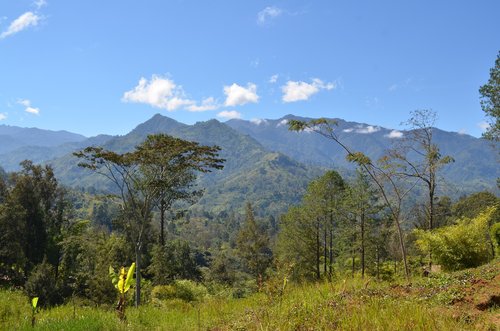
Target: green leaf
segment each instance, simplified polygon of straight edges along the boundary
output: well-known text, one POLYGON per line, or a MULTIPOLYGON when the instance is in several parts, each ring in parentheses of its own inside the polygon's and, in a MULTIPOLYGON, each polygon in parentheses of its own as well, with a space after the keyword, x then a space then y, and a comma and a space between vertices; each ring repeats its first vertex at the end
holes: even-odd
POLYGON ((133 279, 135 268, 135 263, 132 263, 128 271, 125 282, 125 286, 124 291, 127 292, 133 283, 134 277, 133 279))
POLYGON ((38 299, 39 299, 38 297, 34 297, 34 299, 33 297, 31 302, 32 306, 32 308, 34 311, 37 307, 38 299))
POLYGON ((112 266, 110 266, 109 269, 109 275, 111 279, 113 285, 117 288, 118 288, 117 286, 118 280, 118 276, 114 270, 112 266))

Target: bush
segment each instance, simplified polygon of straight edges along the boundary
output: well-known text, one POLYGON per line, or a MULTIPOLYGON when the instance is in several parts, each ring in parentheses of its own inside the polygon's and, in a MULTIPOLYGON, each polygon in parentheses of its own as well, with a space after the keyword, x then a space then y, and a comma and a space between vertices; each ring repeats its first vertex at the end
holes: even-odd
POLYGON ((152 290, 151 295, 153 299, 164 301, 162 300, 180 299, 187 302, 197 301, 201 301, 208 293, 206 287, 201 284, 188 280, 177 280, 171 285, 163 285, 155 286, 152 290))
POLYGON ((488 236, 488 225, 495 210, 495 206, 487 209, 476 217, 472 219, 462 219, 455 225, 442 227, 433 231, 415 230, 417 238, 416 242, 419 248, 427 254, 431 251, 436 263, 441 265, 444 270, 451 271, 474 267, 481 265, 489 261, 492 257, 491 247, 488 236))
POLYGON ((38 305, 45 307, 57 304, 61 302, 61 298, 58 294, 58 290, 55 279, 55 274, 53 266, 46 262, 43 262, 35 267, 26 282, 25 287, 26 294, 31 298, 35 297, 39 297, 38 305))
POLYGON ((495 256, 500 257, 500 222, 492 225, 490 229, 490 237, 493 243, 494 249, 495 247, 495 256))

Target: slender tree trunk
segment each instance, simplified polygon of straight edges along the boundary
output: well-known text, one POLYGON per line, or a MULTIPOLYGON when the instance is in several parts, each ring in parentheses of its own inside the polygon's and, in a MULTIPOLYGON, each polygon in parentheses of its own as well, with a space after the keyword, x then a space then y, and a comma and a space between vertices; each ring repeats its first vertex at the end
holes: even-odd
MULTIPOLYGON (((431 171, 431 175, 429 189, 429 222, 428 227, 429 225, 429 231, 432 231, 434 227, 434 212, 435 214, 434 207, 434 198, 435 192, 434 177, 431 171)), ((429 272, 431 271, 432 267, 432 252, 430 248, 429 253, 429 272)))
POLYGON ((330 234, 329 253, 329 278, 330 282, 332 280, 333 272, 333 229, 330 229, 330 234))
POLYGON ((402 257, 404 266, 405 274, 407 281, 409 281, 410 277, 409 269, 408 266, 407 261, 406 250, 404 242, 404 236, 402 228, 401 229, 400 218, 399 219, 400 212, 398 208, 398 211, 396 215, 393 215, 396 222, 399 240, 402 257))
POLYGON ((317 219, 316 230, 316 275, 318 280, 321 278, 320 273, 320 229, 319 219, 317 219))
POLYGON ((136 286, 135 290, 136 290, 135 305, 137 308, 140 304, 141 292, 141 276, 140 272, 141 262, 141 244, 137 242, 135 251, 136 255, 136 286))
POLYGON ((362 278, 364 278, 365 272, 365 227, 364 229, 365 223, 365 215, 364 210, 361 214, 361 225, 360 223, 361 229, 361 272, 362 278))
POLYGON ((327 249, 328 242, 327 241, 327 229, 325 225, 324 232, 324 242, 323 246, 324 248, 324 274, 326 277, 327 273, 327 266, 328 262, 327 255, 328 254, 327 249))
POLYGON ((376 252, 376 276, 377 280, 380 280, 380 257, 378 244, 377 243, 376 252))
POLYGON ((355 235, 353 235, 352 242, 351 252, 352 258, 352 278, 354 278, 355 272, 355 235))
POLYGON ((165 201, 163 198, 160 203, 160 242, 161 246, 164 246, 165 244, 164 231, 165 215, 166 207, 165 201))

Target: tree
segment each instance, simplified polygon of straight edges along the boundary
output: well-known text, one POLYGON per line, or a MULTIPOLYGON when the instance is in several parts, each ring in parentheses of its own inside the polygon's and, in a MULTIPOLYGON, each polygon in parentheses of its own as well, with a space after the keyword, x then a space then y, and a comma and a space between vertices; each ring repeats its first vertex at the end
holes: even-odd
POLYGON ((0 253, 1 261, 12 270, 22 271, 26 278, 34 267, 46 259, 54 268, 56 278, 59 270, 61 230, 66 219, 65 211, 68 207, 64 190, 59 187, 51 167, 47 166, 34 165, 31 161, 26 160, 21 163, 22 170, 11 175, 11 188, 5 191, 4 202, 0 208, 0 253))
MULTIPOLYGON (((428 222, 427 229, 432 230, 435 226, 436 213, 435 209, 438 172, 444 165, 454 161, 450 156, 442 156, 438 146, 434 143, 433 138, 434 125, 436 120, 437 114, 430 110, 416 110, 411 113, 411 117, 407 123, 411 129, 406 133, 406 137, 400 140, 396 147, 388 151, 387 155, 383 158, 383 162, 387 167, 391 166, 396 168, 396 174, 405 178, 414 178, 422 182, 426 189, 427 193, 426 214, 428 222)), ((429 260, 429 266, 432 266, 432 256, 430 251, 429 260)))
POLYGON ((290 120, 288 123, 290 131, 300 131, 309 130, 317 133, 328 139, 332 140, 337 144, 347 153, 346 158, 349 162, 355 162, 370 177, 381 196, 387 207, 398 232, 399 244, 404 265, 405 273, 407 280, 410 277, 403 231, 401 224, 402 220, 401 210, 403 201, 407 194, 412 190, 416 183, 410 183, 409 187, 402 185, 392 169, 384 165, 378 166, 367 156, 361 152, 353 150, 341 141, 335 132, 334 127, 337 123, 334 121, 322 118, 308 121, 290 120))
POLYGON ((196 176, 195 171, 203 172, 207 172, 211 169, 222 169, 221 163, 225 160, 217 158, 218 148, 206 146, 201 146, 197 143, 188 141, 162 134, 149 135, 144 142, 137 147, 137 152, 140 158, 140 170, 154 194, 155 204, 159 209, 160 213, 160 244, 165 245, 164 233, 165 213, 172 205, 174 202, 183 200, 192 203, 203 194, 203 190, 192 190, 196 176))
POLYGON ((187 171, 210 172, 213 168, 218 169, 222 168, 223 159, 218 158, 219 147, 200 146, 196 143, 173 138, 162 134, 150 136, 143 144, 136 147, 134 151, 121 154, 98 147, 88 147, 74 155, 83 160, 79 165, 104 176, 114 184, 118 190, 118 194, 122 208, 121 216, 125 222, 125 230, 134 243, 136 270, 136 307, 140 304, 141 259, 152 212, 157 200, 162 197, 161 192, 172 192, 179 188, 176 179, 178 174, 187 171), (162 154, 174 140, 176 144, 184 146, 184 152, 177 156, 182 160, 179 166, 167 167, 159 174, 154 171, 160 169, 169 155, 162 154))
POLYGON ((322 176, 312 181, 309 185, 301 205, 290 208, 286 214, 281 217, 280 230, 278 241, 278 247, 282 261, 294 264, 294 278, 312 278, 321 279, 322 275, 330 280, 333 274, 334 254, 335 249, 334 244, 340 223, 345 217, 344 204, 347 186, 341 176, 335 171, 328 171, 322 176), (323 266, 320 265, 323 260, 323 266))
POLYGON ((495 61, 495 66, 490 69, 490 77, 487 83, 481 86, 479 90, 481 107, 489 121, 489 128, 482 135, 487 139, 495 141, 500 141, 500 50, 495 61))
POLYGON ((245 223, 238 233, 237 238, 237 255, 240 256, 246 268, 252 276, 254 276, 258 284, 261 279, 265 277, 266 271, 272 261, 272 252, 269 246, 269 236, 257 223, 255 219, 251 204, 247 202, 246 211, 245 223))
MULTIPOLYGON (((371 221, 373 222, 376 214, 381 210, 381 206, 377 205, 378 196, 377 192, 372 188, 365 173, 358 169, 356 179, 353 184, 349 187, 349 192, 346 203, 348 206, 347 208, 352 215, 354 222, 354 227, 359 226, 359 232, 360 243, 359 243, 361 262, 361 272, 362 278, 364 278, 366 267, 366 253, 369 240, 371 221)), ((353 232, 356 233, 356 227, 353 232)), ((354 242, 352 246, 354 250, 354 242)))
POLYGON ((333 254, 334 228, 338 226, 343 215, 343 207, 345 195, 347 187, 342 177, 335 171, 330 171, 326 172, 323 176, 311 182, 308 187, 304 200, 306 204, 310 206, 310 210, 315 210, 315 216, 319 223, 318 228, 322 228, 323 232, 323 272, 331 280, 333 272, 333 254))

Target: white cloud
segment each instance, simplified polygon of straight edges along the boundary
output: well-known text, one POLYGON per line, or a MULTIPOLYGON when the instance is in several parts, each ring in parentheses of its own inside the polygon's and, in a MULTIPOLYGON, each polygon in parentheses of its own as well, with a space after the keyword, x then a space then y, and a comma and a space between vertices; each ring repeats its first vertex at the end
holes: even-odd
POLYGON ((26 107, 30 107, 31 103, 30 100, 24 99, 20 99, 18 102, 18 104, 20 104, 26 107))
MULTIPOLYGON (((145 78, 141 78, 138 83, 138 85, 131 90, 124 93, 122 100, 124 102, 131 102, 148 104, 153 107, 172 111, 184 107, 196 107, 194 101, 184 98, 184 93, 181 86, 177 86, 173 80, 156 75, 153 75, 150 81, 145 78)), ((203 103, 202 106, 197 107, 203 107, 203 103)))
POLYGON ((273 75, 272 75, 269 80, 269 83, 273 84, 277 82, 279 75, 277 74, 273 75))
POLYGON ((394 138, 402 138, 404 134, 403 133, 403 132, 396 130, 392 130, 390 133, 385 135, 385 137, 393 139, 394 138))
POLYGON ((25 110, 25 112, 31 113, 32 114, 39 115, 40 110, 38 109, 40 108, 28 107, 25 110))
POLYGON ((0 39, 3 39, 11 35, 15 34, 32 26, 36 26, 39 22, 41 18, 36 14, 32 12, 26 12, 13 21, 5 31, 0 34, 0 39))
POLYGON ((31 105, 31 101, 27 99, 21 99, 17 101, 17 103, 24 106, 25 108, 25 112, 36 115, 39 115, 40 111, 40 109, 38 108, 36 108, 31 105))
POLYGON ((281 120, 279 123, 278 123, 276 127, 279 127, 284 126, 288 124, 288 120, 286 119, 281 120))
POLYGON ((389 86, 388 90, 392 92, 393 91, 394 91, 399 87, 398 84, 394 84, 390 86, 389 86))
POLYGON ((200 112, 212 110, 216 110, 216 109, 220 108, 220 106, 213 97, 210 97, 203 100, 202 101, 201 105, 192 104, 186 108, 189 111, 196 112, 200 112))
POLYGON ((265 124, 269 123, 268 122, 267 120, 263 119, 254 118, 250 120, 250 122, 256 125, 265 124))
POLYGON ((483 122, 478 123, 477 125, 483 132, 489 129, 490 128, 490 124, 486 122, 483 121, 483 122))
POLYGON ((260 97, 256 93, 256 85, 252 83, 248 83, 246 88, 234 83, 230 86, 224 86, 224 93, 227 97, 225 103, 226 106, 233 106, 242 105, 248 103, 257 103, 260 97))
POLYGON ((7 119, 7 114, 5 113, 0 113, 0 121, 7 119))
POLYGON ((242 117, 241 113, 240 113, 236 111, 222 111, 217 114, 217 117, 228 119, 239 119, 242 117))
POLYGON ((311 83, 308 83, 300 81, 287 81, 286 85, 282 86, 283 97, 282 98, 283 102, 293 102, 307 100, 313 95, 317 93, 321 90, 331 90, 336 87, 336 83, 324 83, 321 79, 314 78, 311 83))
POLYGON ((381 130, 381 128, 380 127, 368 125, 369 126, 363 127, 359 127, 361 128, 356 129, 356 132, 362 134, 369 134, 377 132, 381 130))
MULTIPOLYGON (((345 129, 342 131, 348 133, 353 132, 361 134, 369 134, 377 132, 381 130, 381 128, 377 126, 373 126, 369 125, 365 127, 362 125, 357 125, 354 127, 345 129)), ((397 135, 399 131, 393 130, 388 136, 392 134, 397 135)), ((396 136, 392 136, 391 138, 396 138, 396 136)))
POLYGON ((47 5, 47 1, 45 0, 36 0, 32 3, 38 8, 36 9, 39 9, 47 5))
POLYGON ((257 15, 257 23, 260 25, 264 25, 271 19, 273 19, 281 15, 283 12, 280 8, 273 6, 269 6, 260 11, 257 15))

